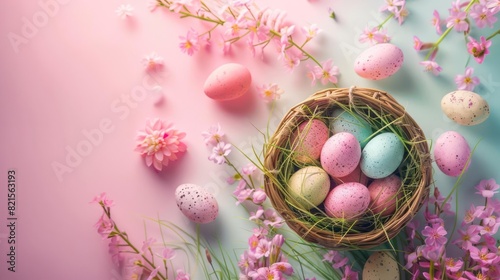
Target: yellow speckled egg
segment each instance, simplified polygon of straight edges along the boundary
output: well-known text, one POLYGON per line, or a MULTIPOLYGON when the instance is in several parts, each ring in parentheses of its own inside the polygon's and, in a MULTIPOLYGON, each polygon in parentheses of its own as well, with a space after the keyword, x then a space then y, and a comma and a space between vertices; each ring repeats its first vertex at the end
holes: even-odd
POLYGON ((327 173, 321 168, 314 166, 307 166, 295 172, 290 178, 288 184, 288 190, 292 199, 296 202, 298 206, 308 210, 322 203, 326 197, 330 189, 330 179, 327 173))
POLYGON ((490 111, 488 103, 479 95, 470 91, 459 90, 446 94, 441 101, 441 107, 446 116, 460 125, 471 126, 479 124, 483 122, 489 117, 490 111))
POLYGON ((397 263, 393 256, 390 253, 382 251, 377 251, 370 256, 366 262, 363 269, 362 276, 362 280, 399 280, 400 278, 399 268, 397 263))

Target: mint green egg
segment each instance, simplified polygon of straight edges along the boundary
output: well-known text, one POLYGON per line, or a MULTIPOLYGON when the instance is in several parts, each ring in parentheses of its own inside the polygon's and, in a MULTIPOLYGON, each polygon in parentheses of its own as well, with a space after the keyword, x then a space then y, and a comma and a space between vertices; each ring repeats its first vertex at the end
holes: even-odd
POLYGON ((348 132, 354 135, 360 144, 362 149, 368 142, 370 135, 373 133, 372 128, 369 123, 358 115, 353 112, 349 112, 339 108, 333 110, 330 121, 329 126, 330 131, 334 134, 341 132, 348 132))

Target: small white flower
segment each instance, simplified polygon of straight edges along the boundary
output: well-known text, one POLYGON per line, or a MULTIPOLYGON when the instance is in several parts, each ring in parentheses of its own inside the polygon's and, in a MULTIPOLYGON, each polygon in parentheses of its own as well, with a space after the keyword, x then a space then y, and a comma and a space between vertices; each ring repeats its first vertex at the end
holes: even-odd
POLYGON ((125 19, 130 16, 132 16, 132 13, 134 9, 130 4, 123 4, 119 6, 115 11, 116 14, 123 19, 125 19))
POLYGON ((162 66, 164 62, 164 61, 163 57, 159 56, 156 52, 152 52, 144 57, 142 60, 144 65, 147 70, 154 70, 162 66))

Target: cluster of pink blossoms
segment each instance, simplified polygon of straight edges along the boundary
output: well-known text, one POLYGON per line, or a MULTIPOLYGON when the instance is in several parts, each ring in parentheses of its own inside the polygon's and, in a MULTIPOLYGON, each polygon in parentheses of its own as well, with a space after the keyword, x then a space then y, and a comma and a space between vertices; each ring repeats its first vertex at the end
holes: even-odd
POLYGON ((259 52, 262 57, 267 46, 273 47, 278 54, 278 59, 289 70, 295 69, 302 61, 309 60, 313 61, 314 65, 311 77, 313 82, 320 81, 325 84, 329 82, 337 83, 338 69, 331 60, 321 63, 305 50, 306 44, 316 37, 321 31, 315 23, 301 28, 297 27, 286 20, 287 11, 268 9, 259 9, 253 0, 229 0, 223 5, 217 1, 185 0, 157 0, 157 6, 164 7, 174 13, 179 14, 182 18, 189 17, 209 23, 212 27, 201 33, 193 29, 189 30, 185 36, 180 36, 181 41, 179 45, 182 52, 191 55, 203 48, 213 45, 212 42, 221 47, 224 54, 229 53, 236 42, 244 41, 254 56, 259 52))
POLYGON ((387 33, 387 29, 383 29, 383 25, 392 18, 396 19, 400 25, 404 22, 409 13, 408 9, 406 7, 406 0, 385 0, 385 4, 380 8, 380 12, 387 13, 389 14, 385 21, 377 26, 373 27, 367 26, 359 38, 360 43, 365 43, 367 42, 373 45, 381 43, 386 43, 390 42, 391 38, 387 33))
POLYGON ((445 229, 442 214, 453 214, 449 201, 440 194, 439 190, 435 187, 434 196, 430 200, 425 210, 425 216, 427 224, 420 232, 417 228, 417 224, 413 222, 408 226, 409 244, 406 251, 407 268, 413 275, 412 279, 419 279, 424 278, 429 280, 442 279, 455 279, 459 280, 478 279, 500 279, 500 253, 495 236, 500 226, 500 200, 492 197, 500 188, 494 179, 481 181, 476 187, 477 191, 485 200, 485 206, 471 205, 464 218, 458 231, 459 237, 451 242, 460 248, 463 255, 453 258, 447 255, 448 236, 452 234, 445 229), (430 212, 429 205, 434 205, 436 211, 430 212))
MULTIPOLYGON (((154 237, 145 240, 140 248, 133 245, 126 233, 121 231, 111 217, 111 208, 115 204, 110 200, 104 192, 92 199, 91 203, 96 203, 100 205, 103 210, 103 213, 95 226, 99 234, 105 239, 109 239, 109 253, 115 266, 119 269, 119 273, 122 279, 140 279, 153 280, 157 279, 164 280, 169 279, 166 263, 175 257, 175 249, 165 246, 157 246, 157 241, 154 237), (160 264, 155 261, 161 260, 160 264)), ((175 276, 175 280, 190 280, 190 275, 181 269, 177 269, 175 276)))
MULTIPOLYGON (((442 19, 438 11, 434 9, 432 22, 437 34, 441 35, 439 39, 434 43, 424 43, 416 36, 414 36, 414 50, 421 51, 427 50, 427 54, 424 61, 420 62, 425 71, 438 75, 442 71, 442 67, 436 62, 436 57, 439 45, 452 30, 464 34, 467 41, 466 47, 469 54, 478 64, 482 64, 492 44, 491 39, 500 33, 500 30, 494 31, 489 37, 479 36, 478 40, 471 35, 471 28, 473 23, 477 29, 492 28, 497 20, 498 14, 500 10, 500 2, 496 0, 475 0, 462 2, 458 0, 452 2, 451 8, 447 9, 449 14, 446 19, 442 19), (443 25, 448 29, 443 32, 443 25)), ((458 89, 465 90, 473 90, 479 83, 479 79, 473 76, 474 69, 467 66, 464 75, 458 74, 455 79, 456 84, 458 89)))

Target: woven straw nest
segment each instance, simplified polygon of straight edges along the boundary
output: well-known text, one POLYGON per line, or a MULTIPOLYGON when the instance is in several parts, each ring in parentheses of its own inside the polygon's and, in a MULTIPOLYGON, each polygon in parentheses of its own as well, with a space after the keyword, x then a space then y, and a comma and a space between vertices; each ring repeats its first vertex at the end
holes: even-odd
POLYGON ((388 93, 375 89, 351 87, 347 88, 325 89, 314 94, 289 110, 279 125, 276 131, 265 148, 265 159, 264 163, 265 177, 265 189, 274 207, 282 216, 290 228, 306 241, 322 245, 329 248, 340 249, 368 249, 381 244, 391 239, 399 233, 416 214, 428 196, 432 177, 431 163, 428 144, 421 129, 412 117, 408 115, 403 107, 388 93), (328 216, 321 210, 322 204, 311 214, 307 215, 293 206, 286 191, 288 179, 292 173, 303 166, 291 160, 290 136, 300 123, 315 118, 324 118, 326 124, 332 110, 338 107, 350 110, 365 119, 372 125, 373 131, 392 131, 400 136, 405 146, 405 155, 403 161, 396 172, 402 180, 402 186, 400 190, 404 195, 398 200, 396 212, 388 217, 383 217, 366 215, 360 220, 350 224, 328 216))

